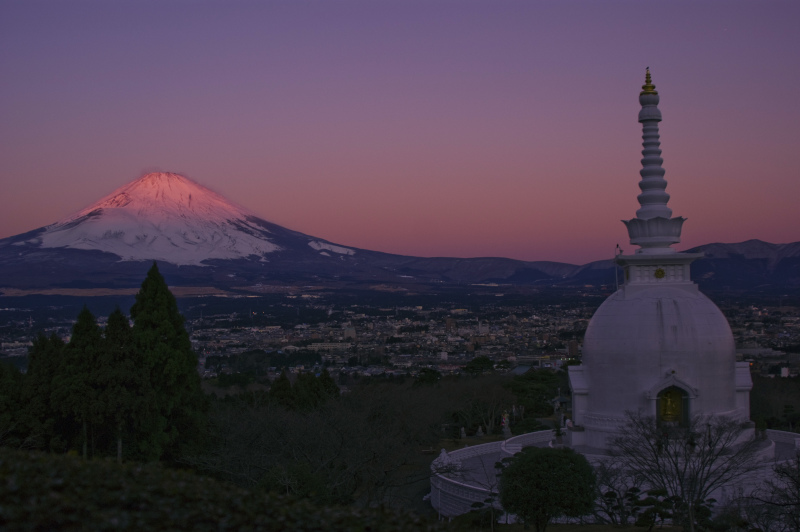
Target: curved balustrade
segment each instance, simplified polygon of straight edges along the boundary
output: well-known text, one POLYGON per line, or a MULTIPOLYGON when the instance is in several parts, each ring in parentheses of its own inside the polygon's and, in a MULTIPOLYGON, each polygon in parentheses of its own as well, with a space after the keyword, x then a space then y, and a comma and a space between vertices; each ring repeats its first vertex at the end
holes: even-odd
MULTIPOLYGON (((488 471, 486 465, 515 454, 525 447, 548 445, 554 438, 552 429, 527 433, 502 441, 466 447, 448 453, 449 459, 461 461, 462 469, 450 472, 438 472, 432 464, 430 503, 441 517, 453 517, 469 512, 474 503, 486 503, 487 499, 494 499, 494 505, 499 507, 496 478, 493 471, 488 471), (485 480, 478 480, 482 472, 485 476, 485 480)), ((764 462, 763 468, 749 475, 745 481, 752 485, 771 477, 773 465, 778 461, 789 459, 793 453, 786 450, 790 447, 800 454, 800 434, 781 431, 767 430, 766 435, 772 443, 758 454, 764 462), (782 445, 784 453, 775 453, 775 445, 782 445)), ((719 496, 723 501, 727 490, 723 489, 719 496)), ((600 458, 594 455, 590 458, 600 458)))

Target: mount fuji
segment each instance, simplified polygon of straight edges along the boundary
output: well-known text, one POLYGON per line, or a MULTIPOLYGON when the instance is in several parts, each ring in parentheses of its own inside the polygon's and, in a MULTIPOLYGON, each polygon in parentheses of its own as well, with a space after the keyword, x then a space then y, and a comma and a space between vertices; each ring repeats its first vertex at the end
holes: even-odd
POLYGON ((374 258, 386 255, 339 245, 294 231, 264 220, 245 208, 234 204, 219 194, 182 175, 171 173, 151 173, 138 178, 78 212, 54 223, 30 232, 0 240, 0 286, 24 288, 57 287, 126 287, 142 276, 143 268, 155 261, 172 282, 197 285, 228 286, 279 280, 290 282, 362 274, 366 265, 360 254, 374 258))
MULTIPOLYGON (((0 287, 24 289, 66 288, 137 288, 154 260, 172 285, 249 289, 268 284, 367 284, 493 283, 516 284, 615 284, 612 260, 597 261, 583 266, 553 262, 529 262, 503 258, 423 258, 388 254, 341 245, 291 230, 265 220, 186 177, 173 173, 152 173, 140 177, 84 209, 53 224, 19 235, 0 240, 0 287)), ((779 290, 800 284, 800 243, 777 245, 755 240, 737 244, 709 244, 709 261, 699 260, 693 270, 702 288, 771 285, 779 290)))
MULTIPOLYGON (((115 254, 125 261, 162 261, 177 265, 200 265, 215 259, 239 259, 258 258, 265 261, 268 255, 283 248, 276 242, 280 236, 274 225, 262 220, 242 207, 233 204, 220 195, 179 174, 169 173, 153 173, 144 176, 120 188, 96 203, 50 226, 24 243, 47 248, 65 248, 102 251, 115 254)), ((309 238, 307 244, 316 250, 328 250, 335 253, 354 254, 352 250, 309 238)))

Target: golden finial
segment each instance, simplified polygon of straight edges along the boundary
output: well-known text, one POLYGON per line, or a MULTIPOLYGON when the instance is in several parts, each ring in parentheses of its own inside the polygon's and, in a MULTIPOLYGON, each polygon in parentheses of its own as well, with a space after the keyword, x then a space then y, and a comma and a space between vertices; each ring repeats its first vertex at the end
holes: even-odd
POLYGON ((655 85, 652 84, 651 75, 648 66, 646 72, 646 83, 642 87, 642 91, 639 95, 650 94, 658 94, 655 89, 655 85))

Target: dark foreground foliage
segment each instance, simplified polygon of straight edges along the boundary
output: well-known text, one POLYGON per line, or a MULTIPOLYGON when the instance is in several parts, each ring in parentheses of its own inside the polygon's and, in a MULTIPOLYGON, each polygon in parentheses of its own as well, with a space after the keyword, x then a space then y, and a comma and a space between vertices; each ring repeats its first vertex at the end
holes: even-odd
POLYGON ((0 448, 0 529, 11 531, 44 530, 170 530, 217 531, 234 530, 271 531, 384 531, 439 530, 439 526, 413 515, 380 509, 359 509, 347 507, 323 507, 285 497, 251 491, 186 472, 167 469, 155 464, 117 464, 107 460, 86 461, 74 456, 60 456, 0 448))
POLYGON ((533 524, 537 532, 545 532, 548 524, 554 519, 562 516, 579 517, 591 513, 594 507, 597 493, 595 472, 584 456, 568 448, 548 448, 528 447, 512 457, 501 461, 500 492, 500 500, 505 510, 516 515, 527 526, 533 524))

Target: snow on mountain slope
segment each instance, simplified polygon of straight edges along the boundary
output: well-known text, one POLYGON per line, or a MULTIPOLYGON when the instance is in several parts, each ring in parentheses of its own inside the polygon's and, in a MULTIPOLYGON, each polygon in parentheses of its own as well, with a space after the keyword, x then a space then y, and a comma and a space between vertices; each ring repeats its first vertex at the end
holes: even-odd
POLYGON ((206 259, 238 259, 255 255, 262 257, 281 248, 270 240, 270 231, 255 222, 257 217, 243 208, 233 204, 220 195, 183 176, 172 173, 150 173, 120 188, 91 206, 50 226, 27 243, 38 244, 45 248, 69 248, 106 251, 117 255, 124 260, 159 260, 178 265, 200 265, 206 259))
POLYGON ((323 250, 331 251, 338 254, 345 255, 354 255, 355 251, 352 249, 323 242, 319 241, 311 241, 307 244, 314 249, 325 253, 323 250))

